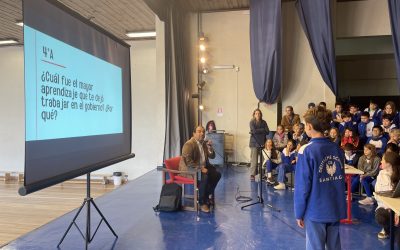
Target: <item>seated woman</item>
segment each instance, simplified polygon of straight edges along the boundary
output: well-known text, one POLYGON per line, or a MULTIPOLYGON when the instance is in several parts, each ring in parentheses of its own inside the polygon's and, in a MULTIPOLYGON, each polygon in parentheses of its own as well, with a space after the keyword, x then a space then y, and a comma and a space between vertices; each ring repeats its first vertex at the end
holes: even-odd
POLYGON ((358 169, 362 170, 365 173, 361 175, 354 175, 352 178, 351 188, 351 192, 355 192, 358 188, 361 181, 362 186, 363 186, 367 196, 365 199, 358 201, 362 205, 373 205, 374 203, 372 196, 371 184, 377 176, 379 169, 380 162, 380 158, 377 154, 375 146, 371 144, 365 144, 364 147, 364 155, 361 156, 358 162, 358 169))
POLYGON ((279 184, 274 187, 276 190, 281 190, 286 189, 286 186, 284 182, 285 180, 285 175, 286 173, 294 171, 295 166, 296 162, 296 148, 295 143, 293 139, 289 139, 286 148, 284 148, 281 155, 282 159, 282 163, 277 167, 278 175, 278 180, 277 178, 278 183, 279 184))
POLYGON ((277 128, 277 129, 273 137, 273 139, 274 145, 277 150, 281 151, 286 147, 288 140, 288 136, 286 132, 285 134, 284 128, 282 125, 278 125, 277 128))
POLYGON ((276 149, 272 140, 271 139, 267 139, 265 146, 264 152, 265 152, 267 156, 264 161, 263 166, 266 167, 266 179, 267 183, 272 184, 276 183, 272 176, 272 170, 276 168, 282 161, 281 156, 281 152, 277 150, 276 149))

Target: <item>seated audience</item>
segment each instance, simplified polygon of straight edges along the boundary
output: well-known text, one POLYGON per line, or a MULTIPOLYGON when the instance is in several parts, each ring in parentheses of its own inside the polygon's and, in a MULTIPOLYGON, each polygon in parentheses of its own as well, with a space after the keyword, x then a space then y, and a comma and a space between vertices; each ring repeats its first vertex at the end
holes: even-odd
POLYGON ((282 125, 278 125, 277 128, 277 129, 273 137, 273 140, 275 148, 280 151, 282 150, 286 147, 288 140, 288 136, 286 132, 285 133, 284 128, 282 125))
POLYGON ((365 199, 359 201, 360 204, 365 205, 373 205, 374 201, 372 197, 372 193, 371 184, 377 176, 379 170, 380 160, 379 156, 377 156, 376 149, 374 145, 370 144, 366 144, 364 147, 364 154, 359 158, 358 165, 358 169, 362 170, 365 173, 361 175, 355 175, 352 177, 351 192, 353 193, 358 190, 360 181, 365 191, 367 196, 365 199))
POLYGON ((277 182, 278 180, 278 185, 274 186, 275 189, 279 190, 286 189, 285 180, 285 173, 294 171, 296 160, 296 150, 295 152, 296 146, 295 142, 293 139, 289 139, 287 145, 282 151, 281 158, 282 156, 282 163, 277 167, 278 175, 277 182))
POLYGON ((263 165, 266 169, 266 179, 267 183, 272 184, 276 183, 275 182, 274 178, 272 176, 272 170, 276 168, 282 162, 281 153, 280 151, 276 150, 276 149, 272 140, 271 139, 267 139, 264 151, 266 155, 263 165))
MULTIPOLYGON (((398 154, 391 152, 385 152, 385 153, 382 159, 382 169, 377 177, 376 185, 375 186, 375 191, 377 192, 394 190, 398 183, 400 179, 400 157, 398 154)), ((390 227, 390 208, 386 206, 382 202, 378 201, 378 205, 375 211, 375 219, 378 224, 383 228, 377 235, 379 239, 384 239, 389 237, 390 227)), ((396 214, 395 219, 397 226, 399 221, 399 215, 396 214)))
POLYGON ((377 126, 377 125, 373 127, 372 136, 371 138, 368 138, 367 143, 374 145, 379 156, 382 156, 385 150, 387 142, 387 140, 384 136, 383 138, 383 130, 381 126, 377 126))

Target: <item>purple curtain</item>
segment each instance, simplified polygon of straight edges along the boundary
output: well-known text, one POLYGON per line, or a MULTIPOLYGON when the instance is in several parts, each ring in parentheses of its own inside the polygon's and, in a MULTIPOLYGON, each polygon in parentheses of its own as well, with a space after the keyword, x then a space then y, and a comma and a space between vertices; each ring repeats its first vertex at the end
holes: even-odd
POLYGON ((397 0, 388 0, 389 11, 390 17, 391 26, 392 34, 392 38, 395 54, 396 67, 397 75, 397 79, 399 90, 400 88, 400 47, 399 49, 400 43, 400 2, 397 0))
POLYGON ((280 94, 281 84, 281 4, 281 0, 250 0, 250 45, 253 86, 255 94, 258 100, 271 104, 275 103, 280 94))
POLYGON ((330 0, 296 0, 296 7, 301 24, 309 42, 314 60, 324 81, 336 96, 337 94, 336 65, 333 37, 332 33, 331 12, 330 0))

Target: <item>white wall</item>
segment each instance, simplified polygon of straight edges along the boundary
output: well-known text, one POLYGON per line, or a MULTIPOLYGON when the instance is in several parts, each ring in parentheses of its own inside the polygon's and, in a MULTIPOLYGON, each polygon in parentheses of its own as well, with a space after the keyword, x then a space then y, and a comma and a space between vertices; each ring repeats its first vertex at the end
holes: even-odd
MULTIPOLYGON (((128 174, 129 179, 133 179, 155 168, 162 163, 164 140, 165 123, 164 119, 165 115, 164 103, 164 84, 156 80, 156 40, 144 41, 129 42, 131 46, 131 70, 132 92, 132 151, 136 154, 135 158, 114 165, 97 171, 96 173, 111 173, 114 171, 122 171, 128 174)), ((0 49, 0 110, 2 117, 0 124, 0 170, 13 171, 24 171, 24 105, 23 58, 23 47, 7 47, 0 49)))
POLYGON ((387 1, 383 0, 368 0, 364 1, 360 1, 338 2, 336 8, 336 36, 340 37, 374 36, 383 35, 391 35, 389 14, 387 1))
POLYGON ((24 171, 25 129, 24 98, 23 49, 22 47, 2 47, 0 50, 0 112, 1 116, 0 123, 0 170, 15 171, 24 171))

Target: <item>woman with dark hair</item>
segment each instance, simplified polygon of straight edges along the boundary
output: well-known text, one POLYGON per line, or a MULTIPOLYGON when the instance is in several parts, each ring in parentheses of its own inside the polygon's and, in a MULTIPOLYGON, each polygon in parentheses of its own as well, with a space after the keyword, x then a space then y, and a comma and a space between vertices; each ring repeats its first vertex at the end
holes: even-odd
POLYGON ((216 127, 215 122, 212 120, 211 120, 207 122, 206 127, 206 132, 208 133, 212 133, 216 131, 217 130, 216 127))
MULTIPOLYGON (((382 158, 382 169, 379 173, 375 187, 375 191, 377 192, 394 190, 398 183, 400 179, 400 157, 398 153, 392 152, 385 152, 382 158)), ((378 201, 378 206, 375 212, 375 216, 376 222, 384 228, 378 234, 378 238, 384 239, 389 237, 390 223, 390 209, 382 203, 378 201)), ((398 225, 398 214, 394 217, 398 225)))
MULTIPOLYGON (((263 148, 266 140, 266 136, 269 132, 268 126, 265 120, 262 119, 262 114, 261 110, 257 108, 253 112, 252 118, 250 122, 250 139, 249 146, 251 151, 250 162, 250 180, 254 182, 257 169, 256 169, 259 156, 260 153, 262 157, 262 153, 261 148, 263 148)), ((259 173, 261 179, 261 173, 259 173)))
POLYGON ((332 116, 324 107, 320 106, 316 109, 308 111, 304 117, 305 121, 305 130, 307 134, 311 138, 310 142, 299 149, 295 175, 294 207, 297 224, 300 228, 305 228, 306 234, 306 249, 341 249, 339 229, 340 219, 346 218, 345 184, 344 180, 345 176, 344 169, 344 153, 337 144, 331 141, 323 135, 330 127, 332 116))

